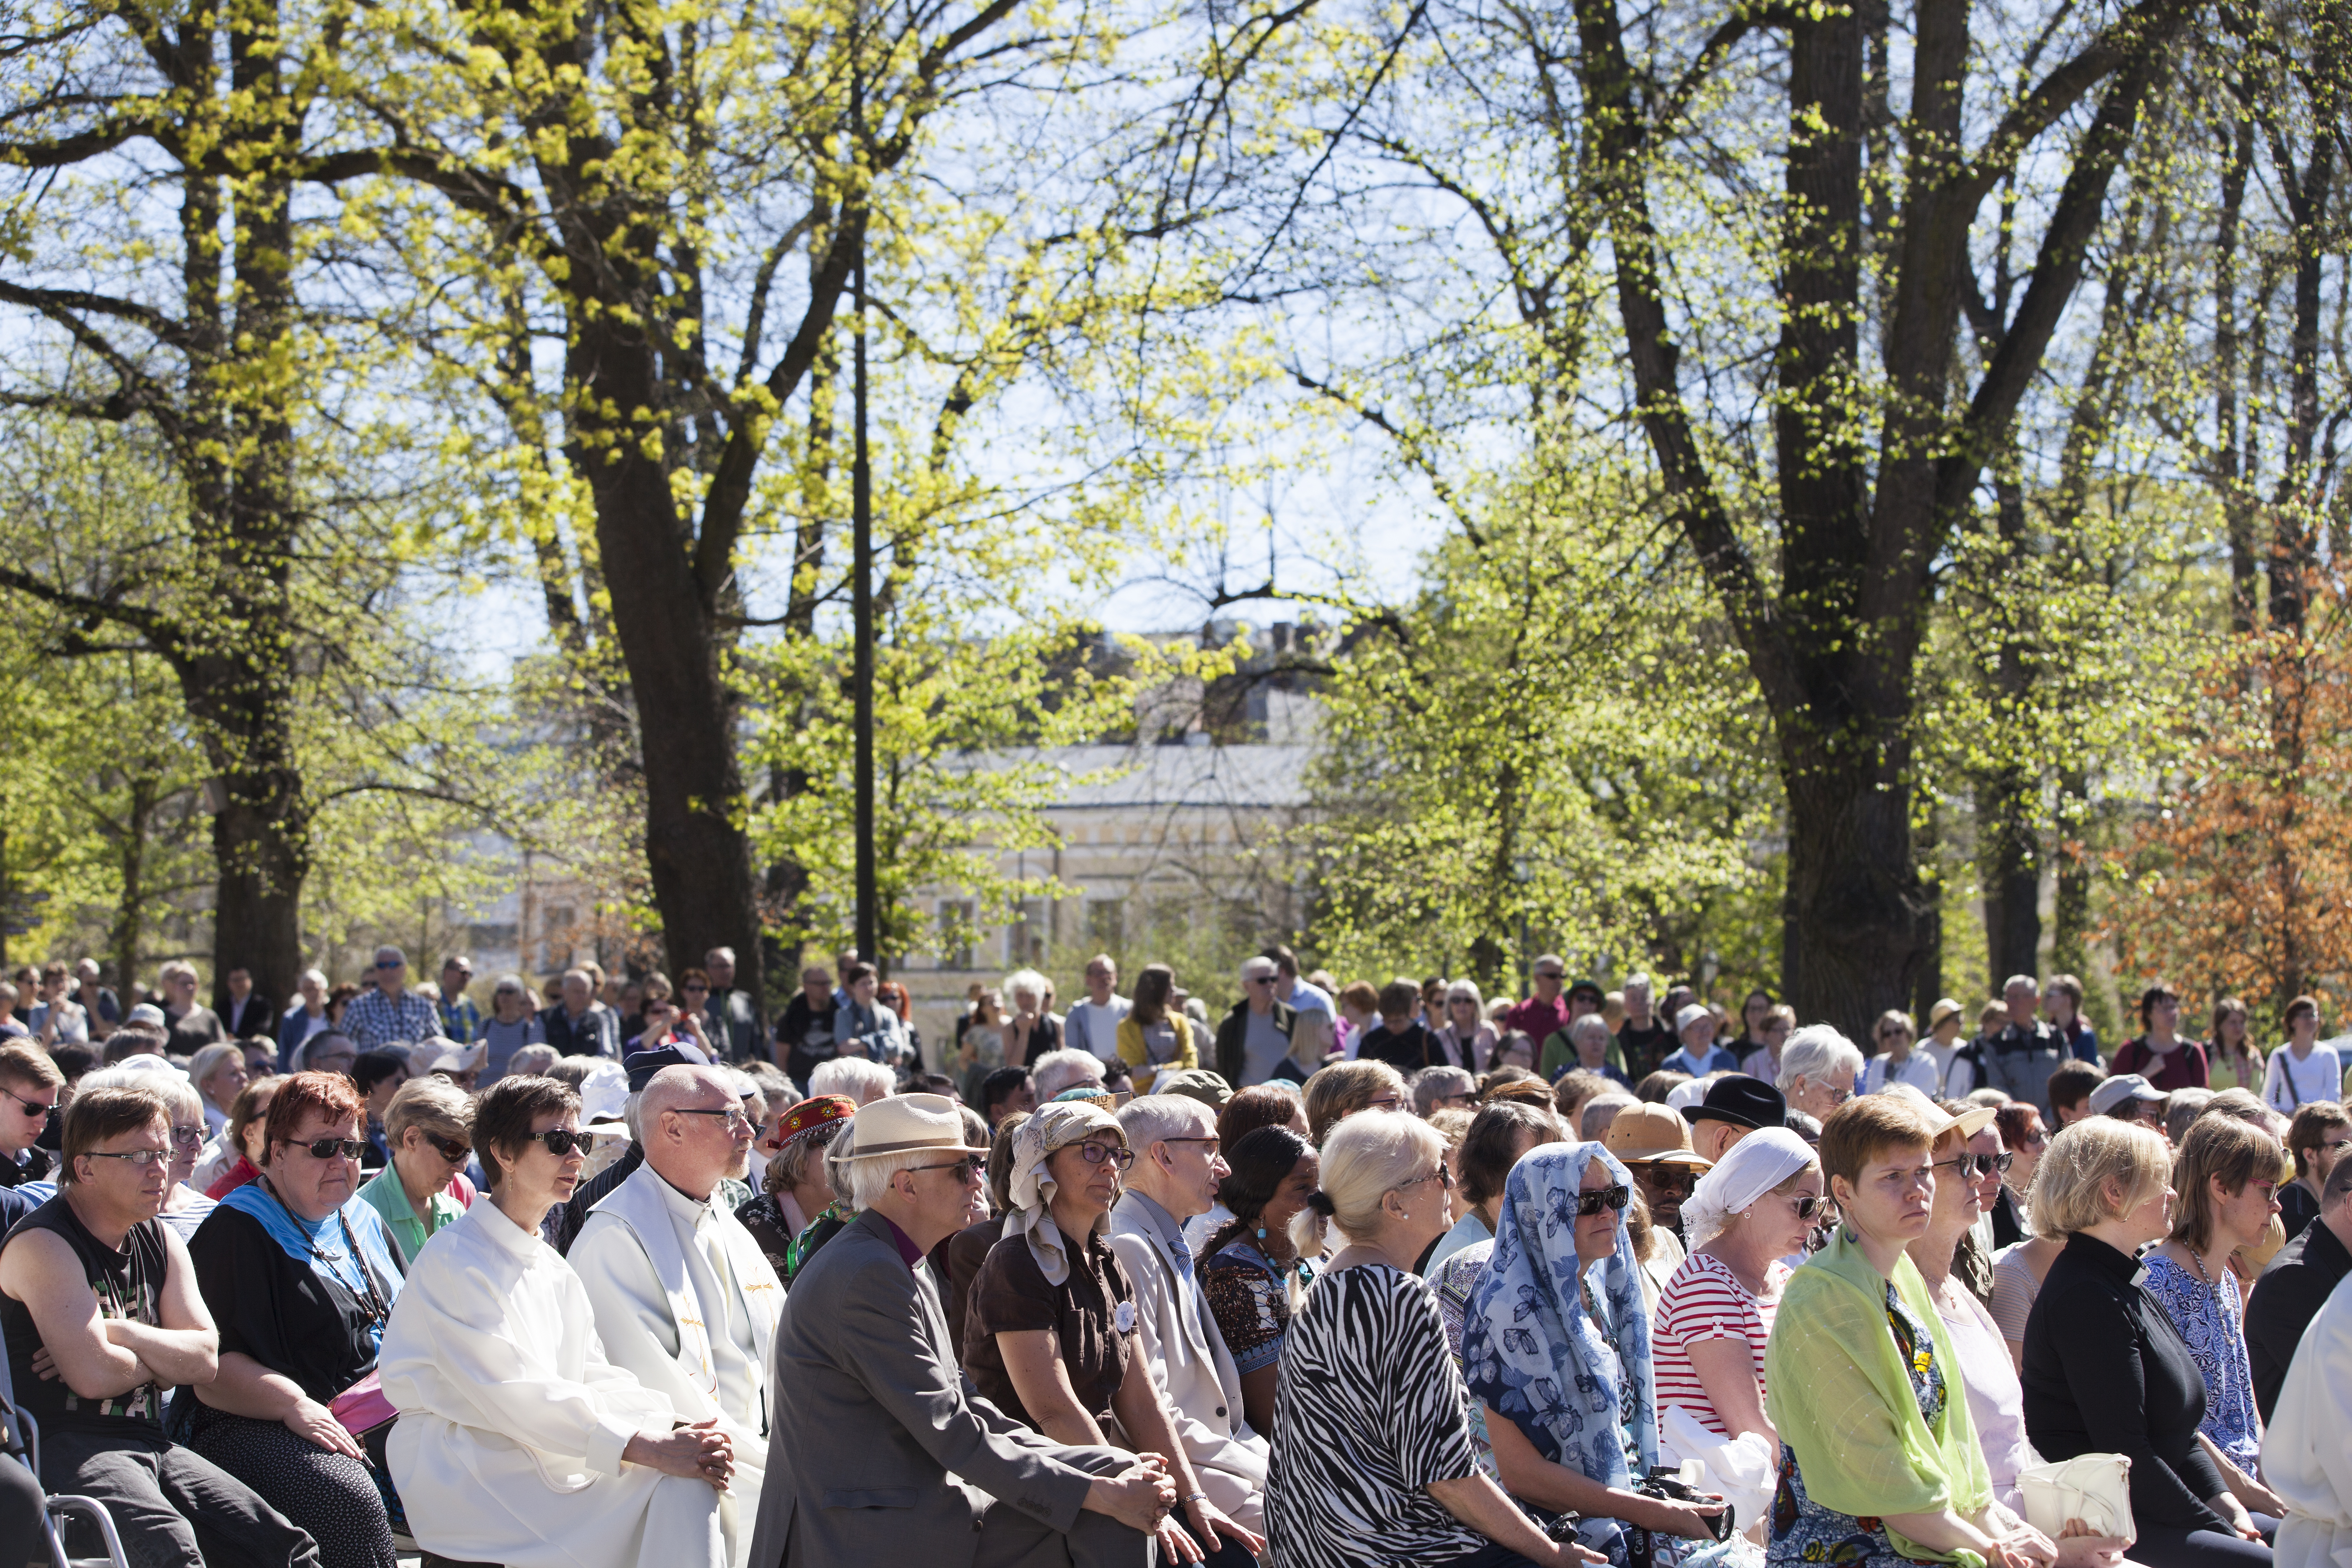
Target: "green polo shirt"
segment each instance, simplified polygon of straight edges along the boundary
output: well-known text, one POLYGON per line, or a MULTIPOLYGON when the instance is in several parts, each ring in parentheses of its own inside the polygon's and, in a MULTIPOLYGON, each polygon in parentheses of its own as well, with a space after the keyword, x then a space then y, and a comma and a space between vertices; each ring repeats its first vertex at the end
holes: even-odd
POLYGON ((358 1195, 377 1211, 390 1232, 404 1271, 415 1260, 430 1236, 465 1213, 462 1205, 445 1189, 433 1193, 428 1204, 429 1224, 419 1222, 407 1198, 395 1168, 388 1166, 361 1188, 358 1195))

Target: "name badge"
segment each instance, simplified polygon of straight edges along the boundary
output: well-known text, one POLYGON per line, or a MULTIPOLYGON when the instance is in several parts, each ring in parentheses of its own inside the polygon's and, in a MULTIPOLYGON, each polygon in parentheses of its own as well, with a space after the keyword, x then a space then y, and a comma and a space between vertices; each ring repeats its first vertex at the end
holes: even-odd
POLYGON ((1130 1332, 1135 1329, 1137 1321, 1137 1310, 1133 1301, 1120 1301, 1117 1306, 1113 1315, 1114 1325, 1117 1331, 1122 1334, 1130 1332))

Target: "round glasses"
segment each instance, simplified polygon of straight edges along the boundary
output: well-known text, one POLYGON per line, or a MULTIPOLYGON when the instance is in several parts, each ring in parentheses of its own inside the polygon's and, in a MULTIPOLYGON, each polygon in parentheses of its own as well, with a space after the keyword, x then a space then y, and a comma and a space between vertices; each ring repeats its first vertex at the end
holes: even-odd
POLYGON ((1136 1158, 1135 1152, 1130 1149, 1097 1142, 1087 1142, 1075 1145, 1086 1163, 1098 1166, 1108 1162, 1122 1171, 1131 1167, 1136 1158))

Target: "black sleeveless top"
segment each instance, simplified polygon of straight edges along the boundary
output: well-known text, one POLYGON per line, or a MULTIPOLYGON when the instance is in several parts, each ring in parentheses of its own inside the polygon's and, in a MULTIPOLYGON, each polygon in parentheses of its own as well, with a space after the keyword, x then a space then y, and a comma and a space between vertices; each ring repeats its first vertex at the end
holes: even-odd
MULTIPOLYGON (((37 1228, 62 1237, 80 1261, 88 1283, 99 1303, 102 1319, 128 1319, 160 1327, 160 1295, 165 1280, 168 1259, 160 1219, 148 1219, 131 1227, 121 1250, 107 1247, 85 1227, 61 1193, 27 1215, 7 1237, 10 1245, 37 1228)), ((4 1336, 16 1403, 47 1430, 100 1428, 125 1421, 151 1426, 160 1425, 163 1390, 152 1382, 104 1400, 89 1400, 74 1394, 62 1378, 42 1380, 32 1371, 32 1360, 41 1346, 39 1332, 25 1304, 0 1293, 0 1336, 4 1336)))

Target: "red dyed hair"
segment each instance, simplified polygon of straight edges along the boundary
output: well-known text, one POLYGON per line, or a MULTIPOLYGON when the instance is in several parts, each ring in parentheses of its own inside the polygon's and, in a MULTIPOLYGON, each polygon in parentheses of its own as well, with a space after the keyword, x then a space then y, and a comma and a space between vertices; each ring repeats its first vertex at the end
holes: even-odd
POLYGON ((366 1104, 352 1080, 340 1073, 305 1071, 270 1080, 276 1087, 268 1109, 265 1125, 266 1149, 291 1137, 297 1127, 315 1115, 340 1121, 361 1116, 366 1104))

